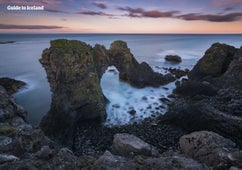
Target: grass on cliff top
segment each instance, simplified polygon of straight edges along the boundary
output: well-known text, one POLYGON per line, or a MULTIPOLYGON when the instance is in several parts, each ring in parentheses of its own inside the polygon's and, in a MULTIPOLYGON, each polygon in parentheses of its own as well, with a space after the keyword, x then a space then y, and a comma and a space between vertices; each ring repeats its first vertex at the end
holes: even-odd
POLYGON ((90 50, 91 46, 86 44, 86 43, 76 40, 59 39, 58 39, 57 40, 53 40, 50 42, 51 46, 51 48, 60 48, 65 50, 66 51, 70 51, 68 50, 75 49, 80 50, 86 52, 90 50))

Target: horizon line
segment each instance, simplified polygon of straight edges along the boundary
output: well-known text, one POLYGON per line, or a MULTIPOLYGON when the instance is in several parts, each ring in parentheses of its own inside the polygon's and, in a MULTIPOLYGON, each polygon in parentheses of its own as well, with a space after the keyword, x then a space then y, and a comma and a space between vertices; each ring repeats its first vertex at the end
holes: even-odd
POLYGON ((142 35, 140 34, 145 35, 143 34, 152 35, 170 35, 174 34, 175 35, 179 34, 190 35, 188 34, 193 35, 195 34, 200 35, 227 35, 225 34, 230 35, 238 35, 242 34, 242 32, 240 33, 131 33, 133 32, 127 33, 87 33, 89 32, 85 33, 81 33, 69 32, 65 33, 61 32, 54 33, 48 32, 28 32, 30 33, 26 32, 0 32, 0 34, 91 34, 102 35, 100 34, 108 35, 112 34, 121 35, 135 35, 133 34, 142 35))

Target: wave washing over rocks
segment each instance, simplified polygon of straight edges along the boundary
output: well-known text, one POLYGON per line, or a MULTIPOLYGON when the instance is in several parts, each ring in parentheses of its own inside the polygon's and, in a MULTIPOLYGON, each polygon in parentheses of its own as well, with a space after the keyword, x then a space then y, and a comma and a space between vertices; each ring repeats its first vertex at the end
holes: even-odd
POLYGON ((107 126, 116 126, 128 124, 132 124, 136 122, 140 122, 146 118, 152 117, 155 118, 165 113, 167 109, 167 104, 173 99, 167 99, 169 94, 171 94, 176 84, 173 83, 155 88, 151 87, 147 87, 138 89, 131 86, 129 84, 119 80, 119 71, 113 66, 109 66, 102 77, 101 81, 101 85, 103 93, 107 98, 110 102, 106 105, 107 116, 106 120, 104 124, 107 126), (165 100, 168 102, 166 103, 163 101, 165 100))
MULTIPOLYGON (((146 119, 138 124, 128 125, 112 128, 103 126, 100 121, 94 117, 88 117, 87 113, 91 113, 92 106, 97 106, 93 109, 105 110, 102 103, 107 103, 107 99, 102 95, 100 85, 101 74, 97 70, 104 72, 109 65, 115 65, 120 72, 119 75, 121 79, 133 85, 144 86, 157 86, 157 83, 162 85, 175 80, 168 75, 160 75, 155 73, 145 64, 138 64, 135 60, 124 42, 118 41, 113 43, 108 51, 99 44, 93 48, 81 42, 64 40, 51 41, 51 47, 43 52, 41 62, 45 68, 52 92, 52 107, 47 116, 43 119, 40 127, 35 128, 26 122, 26 112, 10 95, 12 90, 8 91, 0 85, 0 169, 212 169, 237 169, 242 168, 242 158, 241 143, 242 139, 241 114, 241 84, 242 48, 238 49, 224 44, 213 44, 190 72, 187 79, 179 81, 173 95, 176 99, 169 106, 168 111, 164 116, 160 116, 156 119, 146 119), (70 132, 69 136, 64 133, 59 137, 56 127, 61 127, 48 122, 63 124, 67 131, 62 132, 70 132), (154 77, 160 79, 149 83, 147 81, 154 77), (83 106, 78 105, 80 101, 86 101, 83 106), (73 117, 78 116, 79 121, 74 121, 73 117), (85 91, 79 88, 84 85, 85 91), (141 71, 146 73, 140 76, 141 71), (131 73, 137 74, 134 78, 131 73), (62 102, 61 105, 54 102, 62 102), (70 95, 72 100, 68 101, 70 95), (53 135, 55 131, 57 135, 53 135), (50 139, 45 134, 49 135, 50 139)), ((14 89, 19 82, 10 80, 14 89)), ((25 83, 21 85, 16 87, 21 88, 25 83)))

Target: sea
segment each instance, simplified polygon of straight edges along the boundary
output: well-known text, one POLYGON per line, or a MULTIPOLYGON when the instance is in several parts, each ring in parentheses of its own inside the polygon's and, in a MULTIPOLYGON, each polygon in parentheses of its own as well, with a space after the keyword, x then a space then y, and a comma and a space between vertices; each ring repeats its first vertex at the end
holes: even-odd
MULTIPOLYGON (((58 39, 62 38, 72 40, 78 40, 83 41, 90 45, 101 44, 108 48, 113 41, 118 40, 122 40, 127 42, 128 46, 138 62, 147 62, 156 72, 165 73, 164 68, 170 68, 191 69, 204 54, 206 50, 215 42, 224 43, 240 48, 242 45, 242 34, 236 35, 231 34, 227 35, 223 34, 171 34, 0 34, 0 41, 17 41, 14 43, 4 44, 0 44, 0 77, 9 77, 23 81, 27 83, 25 87, 13 95, 17 102, 23 106, 27 110, 28 114, 27 120, 34 125, 38 125, 43 117, 50 109, 51 99, 51 94, 45 71, 39 62, 43 49, 50 47, 50 40, 58 39), (169 54, 182 56, 182 62, 178 64, 167 62, 163 58, 169 54)), ((118 76, 119 72, 114 66, 110 66, 102 77, 100 84, 103 92, 109 101, 106 107, 107 113, 107 119, 104 125, 109 126, 117 126, 141 121, 150 117, 156 117, 165 113, 167 109, 167 105, 161 101, 161 98, 166 98, 170 94, 175 87, 174 83, 156 88, 148 87, 140 89, 135 88, 126 83, 119 80, 118 76)))

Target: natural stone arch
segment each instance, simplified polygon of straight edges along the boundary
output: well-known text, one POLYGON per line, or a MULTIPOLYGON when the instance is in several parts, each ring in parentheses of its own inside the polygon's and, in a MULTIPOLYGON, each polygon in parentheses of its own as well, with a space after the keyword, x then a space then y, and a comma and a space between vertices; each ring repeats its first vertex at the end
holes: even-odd
POLYGON ((41 122, 42 129, 49 135, 60 136, 65 139, 67 135, 72 136, 72 133, 76 126, 84 120, 101 120, 105 119, 106 115, 105 107, 106 103, 106 99, 103 94, 100 85, 100 80, 104 72, 108 66, 113 65, 119 70, 120 79, 125 81, 136 87, 157 86, 173 81, 174 77, 167 75, 164 76, 158 73, 155 73, 148 64, 144 62, 139 64, 133 56, 127 46, 126 42, 118 41, 113 42, 108 51, 103 45, 96 45, 92 47, 83 42, 75 40, 70 40, 59 39, 50 42, 50 48, 44 50, 40 62, 46 71, 48 80, 50 84, 52 95, 51 109, 44 117, 41 122))

